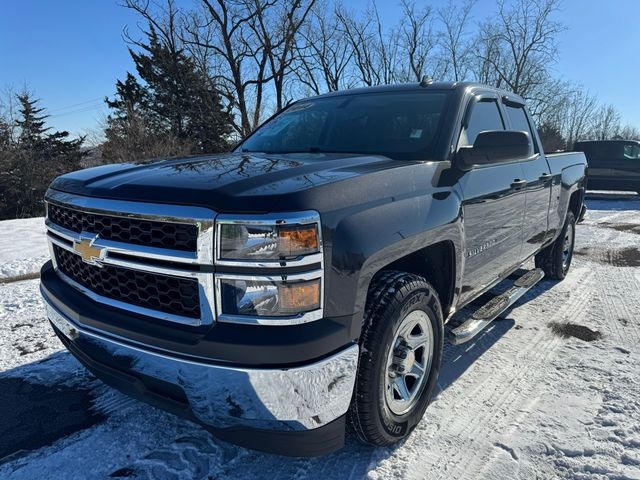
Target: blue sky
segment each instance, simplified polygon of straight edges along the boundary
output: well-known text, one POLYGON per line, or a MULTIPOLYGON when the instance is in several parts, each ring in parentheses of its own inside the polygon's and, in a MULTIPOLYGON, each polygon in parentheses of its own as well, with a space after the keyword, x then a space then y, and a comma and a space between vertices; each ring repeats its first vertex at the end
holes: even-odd
MULTIPOLYGON (((0 18, 0 88, 10 85, 18 89, 26 85, 38 96, 51 115, 49 122, 56 129, 67 130, 76 135, 97 127, 107 112, 102 100, 105 95, 113 96, 115 80, 134 68, 121 33, 126 25, 134 32, 139 18, 114 0, 66 0, 62 1, 34 0, 14 0, 3 3, 0 18)), ((565 0, 558 18, 569 29, 559 37, 560 58, 555 68, 557 75, 582 84, 603 102, 614 104, 622 114, 623 122, 640 127, 640 97, 636 91, 640 76, 639 32, 640 28, 640 0, 609 0, 605 3, 581 0, 565 0)), ((473 11, 474 20, 478 20, 494 9, 494 0, 479 0, 473 11)), ((397 6, 396 0, 377 0, 384 19, 393 20, 397 6)), ((438 7, 446 0, 424 2, 438 7)), ((351 0, 363 4, 366 0, 351 0)))

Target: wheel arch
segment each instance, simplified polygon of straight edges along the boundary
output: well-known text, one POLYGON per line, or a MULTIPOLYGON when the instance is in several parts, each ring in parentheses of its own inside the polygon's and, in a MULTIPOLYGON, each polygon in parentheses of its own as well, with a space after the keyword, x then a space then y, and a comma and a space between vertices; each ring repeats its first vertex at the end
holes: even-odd
POLYGON ((433 286, 440 302, 444 319, 448 316, 453 304, 456 281, 456 252, 454 244, 451 240, 445 240, 424 247, 395 260, 383 266, 372 276, 369 285, 383 272, 389 270, 395 270, 417 275, 425 279, 433 286))
POLYGON ((585 194, 584 188, 579 188, 571 193, 569 200, 568 210, 572 212, 577 221, 579 219, 581 212, 585 194))

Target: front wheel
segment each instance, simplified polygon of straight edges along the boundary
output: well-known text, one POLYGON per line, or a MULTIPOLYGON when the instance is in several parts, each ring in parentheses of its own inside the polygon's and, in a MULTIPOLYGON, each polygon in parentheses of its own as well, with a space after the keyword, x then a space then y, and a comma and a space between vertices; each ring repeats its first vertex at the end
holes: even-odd
POLYGON ((409 435, 423 416, 436 385, 442 357, 444 332, 441 306, 435 290, 423 277, 396 271, 386 271, 372 282, 367 303, 361 340, 361 350, 354 394, 349 414, 351 423, 360 439, 364 442, 378 446, 390 445, 409 435))
POLYGON ((567 214, 564 226, 560 234, 554 243, 544 249, 537 254, 535 258, 535 264, 537 268, 542 268, 546 276, 553 279, 562 280, 566 277, 572 261, 575 242, 575 229, 576 221, 573 213, 570 210, 567 214))

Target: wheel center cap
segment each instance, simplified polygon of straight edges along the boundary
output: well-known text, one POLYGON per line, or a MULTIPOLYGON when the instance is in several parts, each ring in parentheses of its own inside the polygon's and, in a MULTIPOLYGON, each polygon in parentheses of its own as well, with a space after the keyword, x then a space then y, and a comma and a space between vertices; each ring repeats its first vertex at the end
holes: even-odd
POLYGON ((401 363, 404 368, 404 372, 408 372, 413 368, 415 361, 415 355, 413 351, 408 349, 407 349, 406 353, 406 357, 401 363))

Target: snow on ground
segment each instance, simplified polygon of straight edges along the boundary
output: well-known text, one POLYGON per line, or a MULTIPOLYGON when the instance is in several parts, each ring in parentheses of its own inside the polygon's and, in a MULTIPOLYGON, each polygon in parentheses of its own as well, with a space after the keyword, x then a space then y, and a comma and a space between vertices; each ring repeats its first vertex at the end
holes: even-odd
POLYGON ((0 221, 0 280, 22 275, 30 274, 38 272, 41 265, 47 260, 48 250, 45 238, 46 231, 43 217, 22 219, 0 221))
MULTIPOLYGON (((0 461, 0 478, 21 479, 44 478, 331 478, 409 479, 514 478, 640 479, 640 200, 636 196, 597 196, 587 200, 589 211, 584 223, 578 226, 576 254, 570 275, 562 282, 543 281, 517 303, 516 307, 469 345, 446 347, 437 395, 419 426, 403 444, 388 448, 363 447, 349 434, 344 450, 317 459, 293 459, 253 452, 218 441, 194 424, 124 397, 93 379, 64 349, 48 328, 38 296, 38 280, 0 284, 0 420, 0 451, 8 440, 20 443, 22 450, 0 461), (570 322, 601 332, 602 337, 591 342, 557 336, 549 325, 570 322), (70 410, 73 414, 65 425, 76 425, 67 432, 50 419, 70 410)), ((7 222, 1 222, 0 238, 8 237, 7 222)), ((10 228, 23 228, 18 220, 10 228)))

